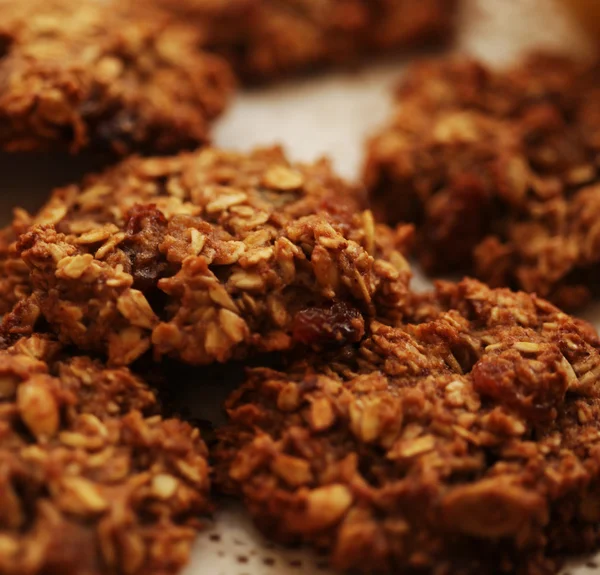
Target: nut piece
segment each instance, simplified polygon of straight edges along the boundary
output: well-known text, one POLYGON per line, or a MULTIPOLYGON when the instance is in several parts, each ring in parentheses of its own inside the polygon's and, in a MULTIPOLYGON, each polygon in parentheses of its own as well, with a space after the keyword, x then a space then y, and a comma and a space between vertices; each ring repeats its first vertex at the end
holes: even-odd
POLYGON ((308 532, 322 530, 340 521, 352 504, 353 498, 351 491, 345 485, 329 485, 308 492, 306 496, 306 508, 295 516, 287 517, 293 529, 299 532, 308 532))

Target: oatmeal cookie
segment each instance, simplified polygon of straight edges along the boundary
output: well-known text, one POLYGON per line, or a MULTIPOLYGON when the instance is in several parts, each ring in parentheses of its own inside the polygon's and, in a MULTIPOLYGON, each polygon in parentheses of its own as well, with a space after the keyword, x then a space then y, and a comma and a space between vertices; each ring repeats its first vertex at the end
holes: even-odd
POLYGON ((159 5, 196 22, 203 31, 208 47, 224 55, 243 78, 250 81, 265 80, 284 74, 314 69, 328 64, 354 61, 367 53, 387 52, 447 40, 453 27, 456 0, 310 0, 237 0, 231 3, 220 0, 153 0, 159 5))
POLYGON ((432 273, 462 270, 475 275, 493 286, 507 286, 535 293, 569 309, 588 301, 600 276, 600 251, 598 247, 600 212, 600 179, 597 168, 600 145, 600 69, 549 55, 534 55, 513 69, 495 72, 472 60, 444 60, 416 65, 399 88, 397 109, 389 125, 369 143, 365 177, 376 213, 389 221, 412 221, 418 225, 418 243, 422 264, 432 273))
POLYGON ((219 432, 219 442, 214 452, 218 486, 241 497, 259 527, 271 538, 286 542, 308 542, 325 552, 335 568, 362 572, 459 574, 502 573, 534 574, 555 572, 564 555, 596 548, 600 518, 600 342, 592 328, 575 321, 544 300, 527 294, 489 288, 472 279, 456 284, 439 284, 436 294, 423 299, 422 323, 400 324, 393 328, 374 321, 362 343, 334 355, 308 356, 281 371, 250 369, 247 382, 225 403, 230 421, 219 432))
POLYGON ((68 357, 61 353, 57 344, 40 336, 33 336, 0 353, 0 556, 0 572, 7 575, 58 573, 65 575, 105 575, 120 573, 161 575, 178 572, 187 560, 195 533, 200 524, 197 518, 210 511, 207 451, 197 431, 179 420, 164 420, 156 414, 156 398, 144 383, 125 368, 108 369, 87 357, 68 357))
POLYGON ((233 79, 228 65, 217 56, 201 52, 197 30, 182 23, 173 24, 157 13, 138 9, 134 19, 118 0, 95 2, 74 2, 70 0, 3 0, 0 4, 0 151, 26 151, 61 147, 76 152, 88 148, 126 154, 133 151, 164 153, 194 147, 207 140, 209 122, 224 109, 233 86, 233 79))
POLYGON ((410 270, 400 250, 410 241, 412 229, 404 226, 394 230, 375 223, 370 212, 362 210, 361 193, 335 176, 326 160, 309 165, 289 164, 279 147, 242 154, 213 149, 167 158, 131 159, 80 185, 59 190, 37 216, 18 225, 30 230, 20 236, 16 251, 29 268, 33 299, 18 306, 7 325, 16 326, 25 306, 28 321, 40 314, 62 341, 76 344, 79 348, 107 353, 112 364, 129 364, 151 348, 156 357, 168 355, 196 365, 244 357, 250 352, 283 351, 298 343, 318 348, 358 341, 363 336, 365 317, 398 315, 406 293, 410 270))

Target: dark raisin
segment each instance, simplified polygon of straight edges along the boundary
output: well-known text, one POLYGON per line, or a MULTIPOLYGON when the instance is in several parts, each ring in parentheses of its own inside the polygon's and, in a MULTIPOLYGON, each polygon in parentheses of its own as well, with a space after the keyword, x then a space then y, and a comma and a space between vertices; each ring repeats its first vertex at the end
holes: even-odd
POLYGON ((507 350, 497 355, 484 356, 474 367, 472 373, 474 388, 480 394, 514 410, 529 419, 542 420, 553 419, 557 409, 564 400, 568 385, 568 380, 561 370, 551 367, 559 365, 560 357, 555 349, 548 349, 537 355, 525 357, 515 350, 507 350))
POLYGON ((10 48, 13 42, 13 38, 7 34, 0 33, 0 58, 4 58, 8 55, 10 48))
POLYGON ((340 346, 360 341, 364 334, 364 319, 358 310, 343 302, 337 302, 328 307, 313 307, 304 309, 295 315, 292 328, 292 336, 295 341, 313 347, 334 346, 340 346))
POLYGON ((163 241, 167 228, 167 221, 164 215, 158 210, 154 204, 148 205, 136 205, 130 210, 126 227, 127 237, 123 244, 123 249, 131 261, 135 288, 144 291, 154 288, 157 282, 164 274, 168 265, 160 252, 160 245, 163 241))

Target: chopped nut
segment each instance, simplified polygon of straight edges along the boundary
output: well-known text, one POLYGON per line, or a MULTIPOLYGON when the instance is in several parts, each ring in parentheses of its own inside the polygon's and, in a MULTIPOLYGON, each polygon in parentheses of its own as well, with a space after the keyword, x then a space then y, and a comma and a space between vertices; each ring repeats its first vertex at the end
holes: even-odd
POLYGON ((164 474, 153 477, 152 490, 154 495, 161 499, 168 499, 174 495, 178 487, 178 483, 177 479, 170 475, 164 474))
POLYGON ((344 485, 330 485, 309 491, 306 497, 306 509, 296 517, 289 517, 290 522, 294 524, 300 532, 318 530, 324 529, 341 520, 352 504, 353 500, 353 496, 350 490, 344 485))

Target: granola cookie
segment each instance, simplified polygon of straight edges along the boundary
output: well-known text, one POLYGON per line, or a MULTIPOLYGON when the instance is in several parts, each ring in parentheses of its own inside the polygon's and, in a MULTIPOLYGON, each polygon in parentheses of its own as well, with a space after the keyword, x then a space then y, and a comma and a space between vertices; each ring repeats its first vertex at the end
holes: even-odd
POLYGON ((548 55, 536 55, 507 71, 494 71, 472 60, 444 60, 416 65, 398 90, 398 107, 389 125, 369 143, 365 177, 376 213, 389 221, 412 221, 418 225, 418 244, 422 263, 429 272, 468 271, 492 286, 507 286, 535 293, 569 309, 586 303, 598 282, 600 255, 599 245, 600 193, 597 162, 600 145, 599 69, 548 55))
POLYGON ((228 65, 217 56, 204 53, 198 48, 201 42, 195 29, 182 23, 168 23, 164 16, 137 9, 135 18, 116 0, 96 2, 74 2, 70 0, 4 0, 0 5, 0 150, 19 151, 62 148, 77 152, 85 148, 108 150, 124 155, 133 151, 164 153, 194 147, 207 140, 210 121, 224 109, 233 86, 233 79, 228 65))
POLYGON ((472 279, 456 284, 439 284, 436 294, 424 299, 423 322, 391 327, 375 322, 361 344, 330 356, 309 356, 281 371, 250 369, 247 382, 226 402, 230 422, 219 431, 219 442, 214 452, 218 486, 241 497, 259 527, 272 538, 286 542, 308 542, 325 552, 335 568, 362 572, 459 574, 502 573, 555 573, 563 555, 594 549, 598 541, 600 478, 600 342, 592 328, 575 321, 544 300, 526 294, 490 289, 472 279))
POLYGON ((278 147, 244 155, 210 148, 169 158, 131 159, 79 185, 59 190, 37 216, 18 225, 29 230, 20 236, 16 251, 29 268, 33 298, 19 305, 4 325, 10 335, 25 315, 28 323, 40 314, 62 341, 76 344, 79 348, 107 353, 111 364, 129 364, 151 348, 156 357, 168 355, 196 365, 244 357, 250 352, 285 351, 297 343, 319 348, 359 341, 363 334, 365 318, 380 315, 392 318, 400 313, 410 275, 408 264, 399 250, 410 242, 411 227, 388 228, 375 223, 370 212, 362 210, 360 192, 335 176, 326 160, 308 165, 290 164, 278 147))
POLYGON ((7 575, 52 573, 98 575, 125 573, 136 575, 177 573, 187 560, 195 533, 200 524, 197 518, 210 511, 207 452, 197 430, 178 420, 164 420, 156 414, 156 398, 144 383, 125 368, 108 369, 87 357, 70 357, 60 353, 60 346, 42 336, 33 336, 0 353, 0 556, 0 572, 7 575))
POLYGON ((156 4, 197 23, 204 33, 208 47, 224 55, 243 78, 250 81, 265 80, 284 74, 315 69, 327 64, 351 62, 368 53, 387 52, 447 40, 453 28, 456 0, 330 0, 237 0, 233 1, 213 0, 153 0, 156 4))

